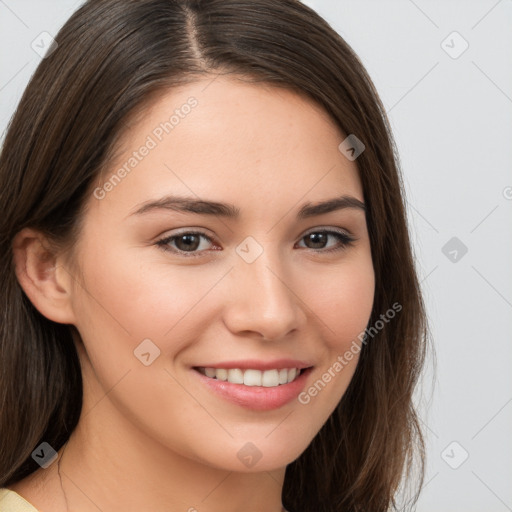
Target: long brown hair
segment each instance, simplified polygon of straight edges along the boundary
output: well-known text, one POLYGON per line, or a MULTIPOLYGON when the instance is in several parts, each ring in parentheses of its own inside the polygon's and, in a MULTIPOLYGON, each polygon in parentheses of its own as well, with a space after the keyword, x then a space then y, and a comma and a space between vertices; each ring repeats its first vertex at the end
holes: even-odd
POLYGON ((77 239, 84 206, 99 172, 107 166, 129 116, 149 103, 149 99, 169 88, 220 72, 242 76, 249 80, 287 88, 310 97, 320 104, 345 134, 355 134, 366 147, 357 162, 367 207, 367 221, 376 281, 375 298, 369 326, 373 326, 397 302, 403 309, 363 346, 355 374, 340 403, 306 450, 287 467, 283 492, 283 505, 294 512, 384 511, 397 507, 396 492, 419 461, 418 487, 409 504, 417 499, 424 472, 424 441, 412 397, 424 360, 428 339, 426 317, 412 255, 397 154, 385 111, 369 76, 350 46, 316 13, 296 0, 88 0, 67 22, 55 38, 59 46, 41 62, 26 89, 8 129, 0 158, 0 201, 3 210, 0 219, 0 488, 17 482, 38 468, 30 454, 42 440, 59 450, 78 423, 82 401, 82 378, 72 335, 73 326, 57 324, 43 317, 28 300, 15 277, 12 244, 15 235, 25 227, 36 228, 56 243, 70 245, 77 239))

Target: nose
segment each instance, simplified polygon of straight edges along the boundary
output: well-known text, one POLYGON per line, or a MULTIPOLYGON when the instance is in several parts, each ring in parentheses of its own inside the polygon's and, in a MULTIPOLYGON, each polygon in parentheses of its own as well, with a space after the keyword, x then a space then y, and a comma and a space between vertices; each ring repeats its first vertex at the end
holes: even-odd
POLYGON ((294 289, 294 280, 289 269, 284 269, 285 265, 279 263, 278 258, 269 256, 266 250, 257 260, 249 264, 244 261, 238 261, 230 277, 229 302, 224 311, 224 321, 228 329, 236 335, 258 337, 271 341, 277 341, 295 330, 300 330, 306 321, 305 307, 304 303, 294 289))

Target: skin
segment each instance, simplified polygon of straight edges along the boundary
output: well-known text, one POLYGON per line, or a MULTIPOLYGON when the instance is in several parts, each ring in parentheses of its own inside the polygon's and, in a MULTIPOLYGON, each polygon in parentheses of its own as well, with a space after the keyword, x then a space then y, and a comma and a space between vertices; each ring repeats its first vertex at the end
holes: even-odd
MULTIPOLYGON (((66 446, 59 451, 62 483, 70 510, 179 511, 202 512, 281 511, 281 494, 286 466, 303 452, 342 398, 357 365, 357 355, 306 405, 296 399, 273 411, 253 411, 222 399, 200 383, 192 366, 229 360, 294 358, 313 365, 305 389, 317 381, 367 326, 374 297, 374 275, 364 209, 346 208, 299 221, 295 216, 301 206, 345 195, 364 200, 356 163, 345 158, 337 148, 345 136, 317 104, 288 90, 245 83, 232 77, 210 78, 167 92, 129 126, 119 154, 102 179, 108 179, 171 113, 193 96, 199 103, 128 175, 101 199, 89 197, 82 230, 71 252, 52 251, 42 235, 28 228, 19 233, 14 243, 17 277, 30 299, 42 314, 57 322, 75 325, 80 336, 75 337, 84 379, 84 404, 80 421, 66 446), (233 204, 241 210, 239 220, 160 209, 141 215, 130 214, 142 204, 170 193, 233 204), (183 227, 202 231, 213 240, 202 239, 198 258, 175 254, 156 245, 158 240, 184 231, 183 227), (353 244, 330 253, 325 250, 341 244, 334 234, 329 236, 323 247, 310 244, 304 235, 319 229, 342 230, 357 239, 353 244), (162 353, 147 367, 134 356, 134 349, 148 337, 162 353), (248 235, 254 238, 264 251, 253 263, 247 263, 235 250, 248 235), (236 455, 247 442, 252 442, 263 456, 252 468, 245 467, 236 455)), ((55 463, 10 487, 43 512, 63 512, 67 509, 55 463)))

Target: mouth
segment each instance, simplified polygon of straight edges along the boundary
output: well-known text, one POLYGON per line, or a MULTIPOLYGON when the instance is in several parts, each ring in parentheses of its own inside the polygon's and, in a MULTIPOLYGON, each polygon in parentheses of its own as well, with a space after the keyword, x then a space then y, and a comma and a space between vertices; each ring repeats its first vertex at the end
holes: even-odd
POLYGON ((237 406, 255 411, 268 411, 277 409, 294 401, 306 385, 309 376, 313 370, 313 366, 302 365, 298 362, 289 361, 278 363, 259 363, 244 362, 244 368, 237 367, 240 363, 232 362, 215 367, 211 366, 197 366, 192 368, 193 372, 198 378, 202 385, 216 396, 237 406), (261 367, 255 369, 256 364, 261 367))
POLYGON ((269 388, 276 387, 291 383, 297 379, 307 368, 279 368, 265 370, 233 368, 196 367, 195 370, 208 378, 226 382, 233 384, 239 384, 250 387, 257 386, 265 387, 269 388))

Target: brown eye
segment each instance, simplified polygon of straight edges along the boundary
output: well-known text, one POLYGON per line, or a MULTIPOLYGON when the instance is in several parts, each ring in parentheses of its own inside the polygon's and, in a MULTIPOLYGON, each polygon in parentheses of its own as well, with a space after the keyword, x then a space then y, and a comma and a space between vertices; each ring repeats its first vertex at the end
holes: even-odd
POLYGON ((328 240, 328 235, 324 232, 318 232, 314 233, 310 233, 303 238, 306 240, 306 245, 308 248, 319 249, 324 248, 328 240), (309 246, 308 244, 309 241, 309 246))
POLYGON ((181 235, 175 238, 175 242, 176 246, 179 250, 188 251, 195 251, 199 247, 200 243, 200 237, 194 234, 184 234, 186 235, 181 235))
POLYGON ((211 238, 205 234, 200 232, 184 232, 179 234, 167 237, 157 242, 157 245, 166 250, 179 254, 184 254, 192 256, 198 256, 208 248, 208 245, 212 243, 211 238), (203 239, 207 241, 206 243, 202 243, 203 239))
POLYGON ((316 230, 318 231, 311 232, 305 235, 300 241, 304 240, 306 248, 316 250, 326 249, 322 252, 328 252, 344 248, 352 244, 355 240, 354 238, 343 232, 330 230, 316 230), (337 239, 338 243, 333 246, 328 246, 329 242, 331 238, 337 239))

